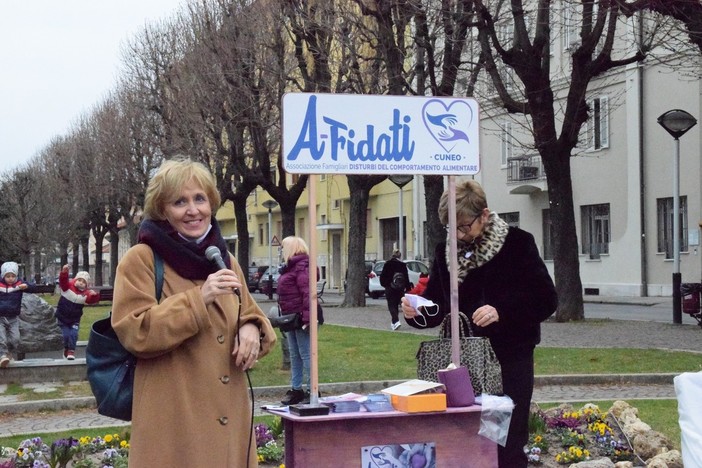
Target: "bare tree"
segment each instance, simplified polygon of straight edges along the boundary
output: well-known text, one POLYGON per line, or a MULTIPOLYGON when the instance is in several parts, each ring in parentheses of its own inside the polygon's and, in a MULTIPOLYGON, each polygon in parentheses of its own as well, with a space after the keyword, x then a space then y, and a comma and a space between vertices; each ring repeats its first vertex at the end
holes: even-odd
POLYGON ((21 275, 30 276, 36 271, 36 265, 30 263, 33 254, 40 259, 41 245, 41 232, 43 232, 43 216, 48 207, 41 198, 44 182, 32 169, 30 165, 25 165, 5 175, 0 183, 2 187, 3 201, 0 211, 0 230, 3 240, 3 250, 8 259, 12 258, 22 265, 21 275))
POLYGON ((475 0, 475 8, 478 24, 478 39, 486 70, 499 96, 499 102, 508 112, 527 116, 533 130, 534 146, 541 156, 546 172, 554 235, 554 266, 559 305, 556 317, 557 321, 581 320, 584 316, 570 166, 570 158, 578 143, 578 137, 590 111, 586 99, 588 88, 596 78, 613 69, 642 60, 646 56, 647 48, 643 43, 632 49, 615 48, 616 41, 623 36, 622 12, 617 2, 594 0, 563 3, 563 11, 567 16, 556 22, 564 35, 566 26, 577 29, 578 40, 569 44, 571 56, 571 70, 567 79, 567 88, 564 106, 558 105, 550 59, 552 35, 553 4, 550 0, 497 2, 475 0), (505 66, 512 70, 517 85, 509 87, 505 84, 505 66))

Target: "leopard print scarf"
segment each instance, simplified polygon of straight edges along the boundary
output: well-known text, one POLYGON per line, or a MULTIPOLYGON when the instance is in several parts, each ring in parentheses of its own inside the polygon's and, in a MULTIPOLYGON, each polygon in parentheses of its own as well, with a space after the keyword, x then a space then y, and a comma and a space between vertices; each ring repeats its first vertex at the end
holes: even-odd
MULTIPOLYGON (((457 264, 458 276, 459 285, 470 271, 483 265, 489 261, 501 250, 508 232, 509 227, 507 223, 498 216, 496 212, 491 212, 481 236, 470 243, 463 243, 459 242, 458 249, 458 262, 457 264)), ((450 252, 448 248, 446 251, 447 264, 450 264, 450 252)), ((447 245, 449 244, 449 240, 447 236, 447 245)))

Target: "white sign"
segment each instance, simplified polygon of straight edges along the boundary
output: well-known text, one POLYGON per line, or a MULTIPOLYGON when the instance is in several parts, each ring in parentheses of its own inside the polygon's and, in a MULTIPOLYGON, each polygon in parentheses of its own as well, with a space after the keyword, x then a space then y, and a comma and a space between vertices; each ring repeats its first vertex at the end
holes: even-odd
POLYGON ((303 174, 390 174, 471 175, 479 172, 479 108, 476 100, 468 98, 333 94, 290 93, 283 96, 283 166, 287 172, 303 174))

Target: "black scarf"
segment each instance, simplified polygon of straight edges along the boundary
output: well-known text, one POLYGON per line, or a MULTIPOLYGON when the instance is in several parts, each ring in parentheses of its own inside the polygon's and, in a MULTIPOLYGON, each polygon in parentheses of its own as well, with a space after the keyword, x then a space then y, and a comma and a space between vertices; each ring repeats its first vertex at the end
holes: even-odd
POLYGON ((162 257, 164 261, 176 271, 181 277, 192 280, 206 279, 208 275, 220 270, 217 266, 206 258, 205 251, 208 247, 213 245, 218 247, 227 268, 231 268, 230 260, 225 241, 222 236, 216 218, 211 218, 212 227, 206 237, 199 243, 183 239, 168 221, 158 221, 147 219, 141 223, 137 238, 138 242, 148 245, 162 257))

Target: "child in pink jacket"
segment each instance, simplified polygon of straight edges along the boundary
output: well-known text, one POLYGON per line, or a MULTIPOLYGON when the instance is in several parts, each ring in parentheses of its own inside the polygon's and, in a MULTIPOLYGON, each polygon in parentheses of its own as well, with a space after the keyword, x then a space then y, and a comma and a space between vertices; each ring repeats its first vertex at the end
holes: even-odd
POLYGON ((83 308, 85 304, 93 304, 99 302, 100 296, 98 292, 88 289, 88 284, 90 280, 90 276, 88 272, 84 271, 79 271, 73 280, 69 280, 69 265, 64 265, 59 275, 59 284, 61 291, 61 297, 59 300, 55 314, 62 333, 64 345, 64 358, 70 360, 74 360, 80 322, 83 312, 83 308))

